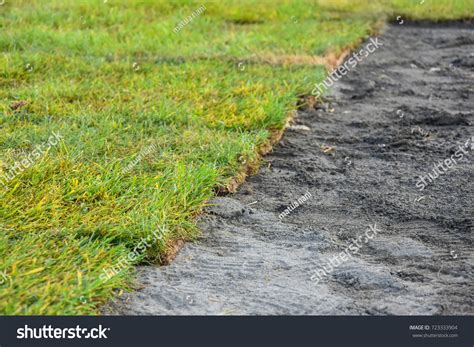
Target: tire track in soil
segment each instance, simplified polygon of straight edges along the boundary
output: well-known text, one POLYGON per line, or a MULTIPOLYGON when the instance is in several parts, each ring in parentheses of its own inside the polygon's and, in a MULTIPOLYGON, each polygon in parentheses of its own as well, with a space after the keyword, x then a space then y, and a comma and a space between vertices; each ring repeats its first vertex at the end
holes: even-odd
POLYGON ((106 313, 167 315, 196 314, 468 314, 474 314, 472 216, 473 188, 472 153, 471 148, 465 158, 421 192, 415 186, 418 175, 427 175, 436 163, 449 157, 473 136, 474 22, 438 25, 428 24, 388 26, 380 38, 384 45, 336 83, 330 95, 322 104, 300 110, 295 123, 306 127, 290 127, 280 142, 268 156, 258 175, 249 178, 234 195, 216 198, 198 223, 203 233, 197 242, 187 243, 171 265, 161 267, 139 266, 139 279, 144 288, 116 299, 105 309, 106 313), (374 222, 381 231, 355 255, 317 283, 310 278, 333 255, 338 253, 374 222), (312 197, 280 221, 279 214, 309 190, 312 197))

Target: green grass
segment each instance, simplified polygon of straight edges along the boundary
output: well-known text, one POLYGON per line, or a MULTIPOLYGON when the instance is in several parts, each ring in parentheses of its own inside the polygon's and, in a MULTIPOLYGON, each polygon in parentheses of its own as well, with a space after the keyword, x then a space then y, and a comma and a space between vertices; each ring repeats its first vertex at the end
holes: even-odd
POLYGON ((309 94, 314 84, 322 81, 326 72, 323 66, 310 64, 304 58, 342 50, 355 45, 372 32, 378 20, 399 15, 416 19, 438 19, 473 18, 474 5, 462 0, 410 1, 405 0, 235 1, 216 2, 166 1, 90 0, 7 1, 0 10, 0 177, 54 132, 61 134, 62 141, 0 189, 0 271, 4 273, 0 283, 0 314, 96 314, 101 304, 119 290, 130 288, 132 267, 128 267, 108 281, 101 281, 101 275, 160 226, 166 229, 164 237, 150 245, 130 265, 142 261, 158 261, 176 239, 190 240, 197 235, 194 218, 219 187, 225 187, 229 181, 258 159, 258 151, 275 131, 281 130, 299 95, 309 94), (206 10, 177 33, 172 32, 176 25, 204 3, 206 10), (145 156, 128 172, 121 171, 151 144, 157 149, 145 156), (15 110, 10 106, 22 100, 27 104, 15 110))

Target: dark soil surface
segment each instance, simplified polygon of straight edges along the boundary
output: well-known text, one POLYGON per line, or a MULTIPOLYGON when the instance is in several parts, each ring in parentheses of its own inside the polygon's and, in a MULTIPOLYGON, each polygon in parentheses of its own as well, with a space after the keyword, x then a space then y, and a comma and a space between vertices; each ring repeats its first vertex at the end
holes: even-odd
POLYGON ((324 103, 300 111, 294 125, 288 128, 282 140, 267 157, 258 175, 248 179, 234 195, 216 198, 199 223, 203 236, 196 242, 186 244, 171 265, 162 267, 145 266, 138 269, 143 289, 121 297, 111 304, 110 313, 170 315, 180 314, 367 314, 371 315, 448 314, 474 314, 474 266, 472 224, 473 208, 473 151, 474 22, 444 25, 390 25, 380 37, 384 45, 336 83, 324 103), (419 176, 435 176, 434 165, 452 157, 456 160, 422 190, 416 186, 419 176), (354 253, 354 241, 375 223, 378 233, 371 239, 358 239, 360 247, 354 253), (280 214, 299 198, 302 203, 281 219, 280 214), (346 252, 346 259, 327 264, 342 251, 346 252), (318 280, 315 274, 324 267, 326 274, 318 280), (300 198, 308 191, 312 195, 306 200, 300 198))

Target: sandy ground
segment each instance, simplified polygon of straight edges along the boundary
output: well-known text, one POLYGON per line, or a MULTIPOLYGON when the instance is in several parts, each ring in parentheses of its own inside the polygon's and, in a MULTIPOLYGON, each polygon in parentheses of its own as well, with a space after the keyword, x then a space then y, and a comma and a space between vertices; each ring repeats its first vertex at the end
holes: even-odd
POLYGON ((250 178, 234 195, 216 198, 199 223, 203 236, 196 242, 186 244, 173 263, 164 267, 146 266, 139 268, 139 279, 144 288, 119 298, 107 308, 108 313, 166 315, 199 314, 333 314, 405 315, 414 314, 474 314, 473 238, 472 231, 473 173, 471 139, 473 135, 474 23, 437 25, 390 25, 380 38, 383 45, 337 83, 324 104, 301 110, 294 126, 287 130, 282 140, 267 157, 258 175, 250 178), (433 174, 433 165, 452 157, 457 161, 444 171, 421 191, 417 176, 433 174), (280 214, 299 198, 302 203, 281 219, 280 214), (370 225, 377 230, 365 233, 370 225))

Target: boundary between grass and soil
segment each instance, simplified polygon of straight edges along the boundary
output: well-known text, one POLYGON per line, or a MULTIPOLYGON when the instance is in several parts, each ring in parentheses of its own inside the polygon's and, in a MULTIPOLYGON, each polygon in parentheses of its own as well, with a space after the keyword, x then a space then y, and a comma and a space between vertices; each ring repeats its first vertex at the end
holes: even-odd
MULTIPOLYGON (((316 97, 312 95, 303 94, 298 96, 298 99, 294 106, 295 108, 288 113, 284 126, 280 129, 269 129, 270 135, 267 140, 258 147, 256 158, 244 164, 236 175, 228 179, 225 185, 215 187, 214 190, 216 196, 223 196, 237 192, 238 187, 245 182, 247 177, 254 175, 258 172, 262 158, 272 150, 274 145, 278 143, 283 135, 286 129, 292 122, 297 115, 298 109, 306 105, 313 106, 319 101, 316 97)), ((305 60, 316 62, 315 64, 325 66, 327 71, 329 72, 339 66, 358 47, 364 42, 365 38, 362 38, 356 42, 343 49, 337 54, 333 51, 328 52, 323 56, 313 56, 308 60, 305 55, 305 60)), ((169 241, 165 251, 159 258, 159 265, 169 265, 176 257, 180 250, 184 247, 186 240, 180 238, 169 241)), ((372 30, 369 34, 370 37, 379 35, 388 22, 385 20, 378 20, 375 24, 372 30)), ((193 217, 195 219, 204 212, 202 210, 193 217)), ((263 63, 276 63, 272 62, 264 60, 263 63)), ((297 58, 293 58, 297 62, 299 62, 297 58)), ((254 61, 257 63, 263 61, 254 61)))

